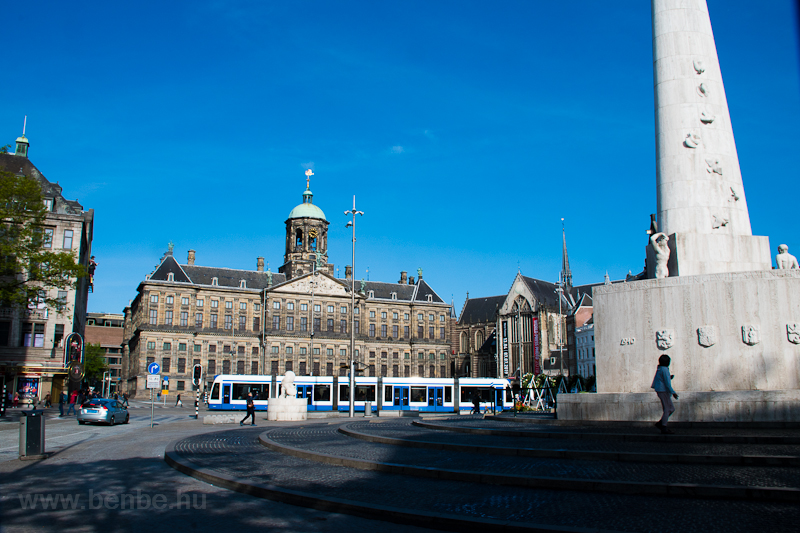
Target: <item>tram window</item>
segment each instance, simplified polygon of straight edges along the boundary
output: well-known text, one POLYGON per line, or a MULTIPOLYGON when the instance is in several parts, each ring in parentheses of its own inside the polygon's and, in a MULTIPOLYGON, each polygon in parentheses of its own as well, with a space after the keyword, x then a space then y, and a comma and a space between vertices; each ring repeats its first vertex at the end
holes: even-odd
POLYGON ((427 387, 411 387, 410 402, 426 402, 427 400, 426 395, 427 387))
POLYGON ((330 385, 314 385, 313 393, 315 401, 321 402, 325 402, 330 401, 330 385))
POLYGON ((375 401, 375 385, 357 385, 355 389, 355 401, 375 401))
POLYGON ((390 402, 390 404, 393 400, 392 395, 392 386, 388 385, 384 387, 384 401, 386 402, 390 402))
POLYGON ((220 398, 220 384, 216 382, 213 386, 211 394, 211 399, 214 400, 219 400, 220 398))
POLYGON ((349 385, 340 385, 339 388, 339 401, 342 402, 349 402, 349 385))
POLYGON ((477 391, 481 402, 492 402, 492 388, 468 387, 461 387, 460 392, 460 401, 463 403, 471 403, 473 396, 477 391))
MULTIPOLYGON (((268 398, 268 394, 264 395, 265 384, 249 383, 233 383, 232 399, 241 400, 247 400, 248 393, 252 393, 254 399, 263 399, 268 398)), ((267 387, 267 393, 268 391, 268 385, 267 387)))
POLYGON ((445 403, 448 403, 452 402, 452 387, 448 386, 444 388, 444 395, 445 393, 444 399, 445 403))

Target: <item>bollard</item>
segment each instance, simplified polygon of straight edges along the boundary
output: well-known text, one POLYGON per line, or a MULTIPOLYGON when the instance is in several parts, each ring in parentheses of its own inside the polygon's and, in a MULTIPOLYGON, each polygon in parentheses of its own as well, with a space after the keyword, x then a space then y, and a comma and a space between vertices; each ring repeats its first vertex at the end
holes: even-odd
POLYGON ((195 409, 195 418, 199 420, 199 404, 200 392, 199 385, 196 392, 195 409))
POLYGON ((2 397, 2 401, 0 404, 0 416, 5 416, 6 412, 7 390, 7 386, 5 382, 5 376, 4 379, 2 397))
POLYGON ((19 454, 21 458, 40 458, 45 455, 45 433, 44 410, 35 410, 23 411, 20 423, 19 454))

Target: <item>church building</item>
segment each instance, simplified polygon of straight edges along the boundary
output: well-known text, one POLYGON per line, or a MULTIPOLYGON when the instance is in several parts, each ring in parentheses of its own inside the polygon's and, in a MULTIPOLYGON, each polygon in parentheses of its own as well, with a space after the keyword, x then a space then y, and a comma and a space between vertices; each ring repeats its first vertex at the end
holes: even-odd
POLYGON ((201 364, 206 388, 217 374, 281 374, 290 370, 299 375, 346 376, 349 370, 351 331, 355 334, 354 358, 358 375, 392 377, 449 377, 451 373, 451 334, 452 328, 451 307, 426 283, 419 268, 416 279, 402 270, 398 282, 355 281, 355 306, 351 305, 352 266, 346 266, 344 279, 337 278, 328 257, 328 219, 316 204, 308 182, 300 204, 291 210, 285 224, 286 239, 283 265, 275 273, 264 269, 264 257, 257 258, 255 271, 196 265, 196 250, 189 250, 186 263, 180 264, 171 245, 154 272, 139 284, 136 297, 125 310, 125 335, 123 343, 123 378, 129 393, 143 395, 148 362, 158 362, 173 391, 192 390, 191 374, 193 365, 201 364))

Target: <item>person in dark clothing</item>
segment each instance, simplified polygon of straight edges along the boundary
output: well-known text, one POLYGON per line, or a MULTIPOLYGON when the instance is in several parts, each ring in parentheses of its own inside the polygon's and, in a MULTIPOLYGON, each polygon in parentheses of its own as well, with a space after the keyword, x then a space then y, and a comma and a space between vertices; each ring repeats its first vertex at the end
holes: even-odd
POLYGON ((473 394, 472 398, 473 408, 470 414, 480 414, 480 397, 478 393, 477 392, 473 394))
POLYGON ((256 425, 255 420, 255 407, 253 398, 252 393, 248 393, 246 405, 247 413, 243 420, 240 422, 240 426, 243 426, 245 421, 249 418, 251 418, 253 427, 256 425))
POLYGON ((62 390, 62 391, 59 395, 59 405, 60 417, 64 417, 64 409, 65 403, 66 405, 68 401, 68 397, 66 391, 62 390))

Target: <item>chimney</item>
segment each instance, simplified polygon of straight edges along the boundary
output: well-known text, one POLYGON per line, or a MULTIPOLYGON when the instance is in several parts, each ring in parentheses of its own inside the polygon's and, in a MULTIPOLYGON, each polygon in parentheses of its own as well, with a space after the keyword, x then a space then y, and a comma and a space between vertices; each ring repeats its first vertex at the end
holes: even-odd
POLYGON ((352 266, 347 265, 345 268, 345 276, 346 280, 351 280, 352 278, 352 266))
POLYGON ((401 271, 400 276, 399 284, 408 284, 408 282, 407 271, 401 271))
POLYGON ((408 278, 408 284, 410 285, 414 285, 415 283, 415 278, 412 276, 408 278))
POLYGON ((195 250, 189 250, 188 253, 187 264, 190 265, 194 265, 195 263, 195 257, 196 253, 195 250))
POLYGON ((263 272, 264 270, 264 258, 262 257, 258 257, 257 260, 257 271, 259 272, 263 272))

